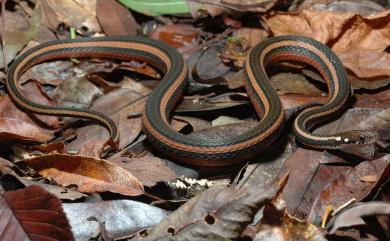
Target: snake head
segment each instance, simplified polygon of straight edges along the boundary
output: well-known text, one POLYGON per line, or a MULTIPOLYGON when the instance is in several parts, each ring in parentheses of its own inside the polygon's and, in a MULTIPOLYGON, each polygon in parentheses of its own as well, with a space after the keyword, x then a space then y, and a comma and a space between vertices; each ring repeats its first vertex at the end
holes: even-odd
POLYGON ((377 133, 368 131, 355 130, 352 130, 339 133, 338 134, 341 143, 337 149, 341 150, 346 153, 352 154, 360 157, 364 159, 372 159, 375 154, 375 142, 377 141, 378 137, 377 133))
POLYGON ((340 142, 343 144, 350 144, 362 145, 371 144, 375 142, 377 136, 374 132, 357 130, 351 130, 349 131, 342 132, 337 134, 340 138, 340 142))

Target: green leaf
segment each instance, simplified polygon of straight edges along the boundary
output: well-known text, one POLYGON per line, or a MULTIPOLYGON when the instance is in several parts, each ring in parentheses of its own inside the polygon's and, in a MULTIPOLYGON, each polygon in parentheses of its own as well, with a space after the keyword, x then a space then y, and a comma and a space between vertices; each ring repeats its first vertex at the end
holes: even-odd
POLYGON ((143 13, 143 14, 151 16, 157 16, 171 14, 181 14, 190 12, 185 0, 117 0, 127 7, 137 12, 143 13))

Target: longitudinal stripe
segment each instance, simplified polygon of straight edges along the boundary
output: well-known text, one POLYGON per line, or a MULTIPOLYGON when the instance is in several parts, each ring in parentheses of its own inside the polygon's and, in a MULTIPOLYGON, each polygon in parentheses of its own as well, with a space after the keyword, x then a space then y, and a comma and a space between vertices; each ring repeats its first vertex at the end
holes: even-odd
POLYGON ((151 39, 140 37, 117 37, 85 38, 74 40, 61 40, 43 44, 28 51, 15 61, 11 67, 7 80, 7 89, 12 100, 24 110, 39 114, 65 116, 70 116, 94 120, 105 126, 110 132, 113 140, 118 140, 118 134, 116 125, 108 116, 95 111, 61 107, 50 107, 31 102, 24 97, 18 88, 18 80, 23 72, 34 65, 47 61, 58 59, 94 57, 144 61, 160 69, 165 75, 157 87, 148 98, 143 116, 144 130, 150 142, 158 149, 167 155, 186 163, 203 166, 222 166, 231 165, 245 160, 255 155, 272 143, 280 134, 284 124, 284 111, 280 100, 270 83, 266 73, 267 64, 286 60, 303 62, 316 68, 327 82, 329 95, 328 102, 323 106, 309 108, 298 115, 294 123, 294 131, 298 140, 306 145, 322 148, 332 148, 341 144, 340 137, 336 135, 322 136, 312 134, 309 128, 325 119, 333 116, 345 107, 350 93, 344 70, 340 62, 330 49, 318 42, 307 38, 294 36, 281 36, 266 40, 255 47, 247 57, 244 70, 246 74, 244 85, 251 101, 260 119, 259 123, 249 131, 228 139, 216 138, 209 138, 205 140, 199 137, 188 136, 176 132, 170 127, 169 122, 171 113, 183 94, 188 81, 186 77, 188 71, 187 66, 180 54, 167 45, 151 39))

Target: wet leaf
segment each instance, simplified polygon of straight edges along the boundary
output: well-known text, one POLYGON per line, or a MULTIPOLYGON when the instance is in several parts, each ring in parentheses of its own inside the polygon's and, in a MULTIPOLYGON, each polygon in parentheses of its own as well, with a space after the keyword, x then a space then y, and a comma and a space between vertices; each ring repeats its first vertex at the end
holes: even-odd
POLYGON ((143 203, 129 200, 116 200, 93 203, 64 203, 63 207, 73 231, 75 238, 80 241, 84 240, 87 241, 100 231, 98 222, 89 220, 90 217, 94 217, 98 221, 104 224, 105 229, 108 235, 113 238, 122 238, 135 233, 143 229, 148 228, 159 223, 162 219, 166 217, 166 211, 143 203))
POLYGON ((32 186, 17 191, 7 192, 0 197, 1 221, 1 240, 13 240, 17 241, 22 240, 30 240, 34 241, 43 240, 74 240, 70 227, 61 206, 61 202, 53 195, 48 193, 38 186, 32 186))
POLYGON ((365 225, 364 217, 380 215, 390 215, 390 204, 386 202, 379 202, 371 201, 373 202, 359 203, 343 211, 332 219, 327 228, 332 235, 336 230, 344 228, 349 228, 361 225, 365 225))
POLYGON ((126 195, 141 195, 143 192, 143 186, 135 177, 125 170, 123 168, 101 159, 83 156, 75 156, 63 154, 48 154, 26 160, 27 165, 32 168, 43 176, 48 178, 63 186, 76 185, 78 191, 86 193, 103 192, 109 191, 126 195))
POLYGON ((267 202, 273 198, 277 191, 277 185, 273 182, 269 182, 246 189, 234 190, 230 188, 211 188, 201 193, 190 200, 170 215, 159 224, 148 230, 142 232, 132 240, 225 240, 237 238, 247 225, 252 220, 255 213, 267 202))
POLYGON ((128 9, 114 0, 97 0, 96 7, 96 14, 100 24, 104 32, 109 36, 117 36, 132 35, 136 35, 139 26, 134 18, 128 9))

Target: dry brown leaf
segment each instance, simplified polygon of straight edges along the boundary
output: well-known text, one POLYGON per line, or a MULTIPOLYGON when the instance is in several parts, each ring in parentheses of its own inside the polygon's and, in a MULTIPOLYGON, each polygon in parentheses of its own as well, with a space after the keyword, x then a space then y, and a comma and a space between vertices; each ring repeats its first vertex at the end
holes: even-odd
POLYGON ((148 186, 154 186, 157 182, 168 181, 175 179, 177 177, 174 172, 170 169, 162 159, 150 155, 146 155, 139 158, 117 157, 108 160, 122 167, 127 170, 135 176, 143 185, 148 186))
MULTIPOLYGON (((140 117, 128 117, 133 113, 137 114, 142 113, 146 99, 145 97, 129 89, 117 89, 97 99, 91 108, 95 110, 109 115, 117 125, 119 132, 119 149, 121 149, 134 141, 138 136, 142 130, 142 121, 140 117)), ((103 127, 99 125, 91 125, 78 129, 77 133, 78 138, 66 145, 68 149, 81 154, 91 156, 100 157, 106 144, 110 137, 108 131, 103 127)))
POLYGON ((0 118, 0 139, 4 141, 30 141, 45 142, 51 139, 51 135, 41 132, 40 129, 33 125, 22 120, 17 119, 13 118, 0 118))
POLYGON ((382 108, 384 109, 389 107, 390 105, 390 88, 386 88, 386 89, 372 93, 364 93, 360 94, 356 93, 354 96, 356 100, 356 101, 353 106, 356 108, 382 108))
MULTIPOLYGON (((55 106, 55 102, 42 89, 43 87, 36 81, 28 81, 28 82, 24 84, 21 88, 21 92, 24 94, 27 99, 35 103, 40 104, 47 106, 55 106)), ((40 120, 46 125, 54 128, 58 128, 59 127, 61 123, 58 117, 33 114, 40 120)))
POLYGON ((283 94, 279 96, 282 102, 284 109, 286 110, 298 107, 311 102, 324 103, 329 99, 325 96, 321 95, 309 94, 283 94))
POLYGON ((54 195, 58 198, 62 200, 68 200, 73 201, 82 199, 87 197, 87 195, 76 191, 71 189, 72 188, 67 188, 56 185, 47 184, 42 182, 38 182, 42 180, 31 179, 30 177, 21 177, 15 174, 10 173, 1 177, 1 184, 7 191, 11 191, 19 187, 27 187, 35 185, 41 187, 46 191, 54 195))
POLYGON ((176 113, 187 112, 194 112, 207 111, 218 110, 233 107, 241 106, 250 103, 246 96, 234 93, 228 93, 224 95, 215 96, 211 97, 202 97, 191 99, 183 99, 180 103, 175 110, 176 113))
POLYGON ((26 163, 32 168, 43 176, 47 177, 64 186, 77 185, 78 191, 88 193, 109 191, 119 193, 126 195, 139 195, 143 193, 143 186, 134 176, 122 168, 107 161, 101 159, 83 156, 75 156, 63 154, 47 154, 26 160, 26 163))
POLYGON ((320 191, 332 180, 344 171, 348 170, 348 167, 342 166, 321 165, 320 163, 327 161, 336 157, 325 155, 323 152, 299 148, 286 160, 279 176, 289 173, 289 179, 286 186, 283 190, 283 199, 286 201, 287 211, 296 217, 302 219, 306 219, 310 211, 310 208, 313 204, 313 200, 318 196, 320 191))
POLYGON ((170 25, 165 25, 158 28, 152 32, 151 37, 152 38, 159 40, 168 44, 174 47, 183 54, 184 58, 187 59, 191 56, 192 52, 191 50, 195 48, 199 45, 198 40, 199 35, 199 31, 192 25, 188 24, 174 24, 170 25))
POLYGON ((279 0, 189 0, 189 2, 194 2, 201 3, 205 6, 203 8, 213 17, 224 14, 225 13, 229 14, 233 11, 240 12, 251 12, 264 13, 275 5, 279 0))
POLYGON ((96 7, 96 14, 100 24, 104 32, 109 36, 115 36, 136 35, 139 26, 129 10, 126 7, 115 0, 97 0, 96 7))
POLYGON ((388 30, 390 27, 390 10, 366 18, 353 13, 347 13, 307 10, 297 13, 281 13, 267 15, 266 23, 275 36, 289 34, 306 36, 316 39, 325 44, 329 44, 332 49, 339 57, 347 69, 351 71, 358 77, 373 80, 386 76, 390 76, 390 56, 386 50, 390 44, 390 33, 388 30))
MULTIPOLYGON (((130 200, 111 200, 113 201, 108 201, 89 203, 64 203, 63 207, 73 231, 74 235, 77 240, 90 240, 96 233, 100 233, 103 237, 103 230, 99 230, 99 222, 104 223, 105 232, 108 237, 117 240, 131 236, 136 232, 154 225, 158 224, 161 220, 167 216, 167 212, 154 206, 143 203, 130 200), (96 218, 97 222, 90 222, 90 217, 96 218)), ((109 241, 109 239, 104 240, 109 241)))
POLYGON ((346 228, 350 228, 366 224, 363 218, 370 216, 381 215, 385 214, 390 216, 390 203, 384 202, 379 202, 371 201, 373 202, 359 203, 343 211, 332 219, 329 224, 327 228, 330 234, 332 234, 338 229, 346 228))
POLYGON ((127 71, 138 73, 152 78, 159 79, 161 78, 161 76, 155 69, 148 65, 143 63, 144 64, 142 64, 135 62, 131 61, 133 62, 126 62, 122 63, 117 67, 120 69, 129 70, 127 71))
POLYGON ((29 240, 33 241, 50 240, 74 240, 69 224, 62 208, 60 200, 53 195, 47 192, 38 186, 32 186, 16 191, 7 192, 0 196, 0 222, 1 229, 0 234, 1 240, 12 240, 16 241, 29 240))
POLYGON ((103 95, 102 91, 97 87, 86 79, 84 76, 82 77, 71 76, 65 80, 60 83, 56 89, 53 97, 60 106, 69 106, 81 109, 89 107, 94 99, 98 97, 103 95))
POLYGON ((329 11, 342 12, 352 12, 357 13, 363 16, 367 16, 378 13, 385 10, 385 9, 373 1, 367 0, 335 0, 308 0, 304 1, 296 1, 299 6, 295 4, 292 5, 289 10, 297 11, 301 11, 305 9, 311 8, 315 10, 319 10, 323 11, 325 10, 329 11))
POLYGON ((102 126, 98 125, 94 125, 90 126, 87 126, 77 129, 77 139, 70 143, 65 146, 71 153, 77 152, 78 155, 81 155, 95 157, 100 157, 104 151, 105 147, 109 144, 110 140, 110 135, 106 128, 102 126))
POLYGON ((49 168, 40 171, 39 173, 43 176, 60 185, 65 187, 70 186, 77 186, 77 191, 84 193, 90 193, 111 192, 131 196, 138 196, 144 194, 143 190, 135 188, 131 186, 126 185, 107 182, 81 175, 70 173, 60 171, 54 168, 49 168))
POLYGON ((180 116, 176 115, 172 117, 172 121, 174 119, 180 121, 190 124, 192 128, 193 133, 194 132, 209 128, 211 127, 211 123, 209 121, 202 119, 194 117, 186 116, 180 116))
POLYGON ((324 241, 328 240, 324 237, 324 233, 317 227, 311 223, 307 223, 292 216, 286 213, 282 216, 282 220, 275 218, 280 217, 272 213, 265 213, 265 219, 267 220, 262 220, 262 224, 258 226, 258 231, 253 241, 268 241, 272 240, 283 241, 302 240, 309 241, 324 241))
POLYGON ((127 89, 118 89, 107 94, 96 100, 93 104, 92 109, 99 111, 108 115, 117 123, 120 135, 119 142, 119 149, 124 147, 131 143, 135 140, 142 130, 142 122, 141 118, 137 117, 128 117, 133 113, 138 114, 143 112, 146 100, 145 96, 131 90, 127 89))
POLYGON ((101 29, 96 17, 96 11, 95 13, 96 5, 96 0, 92 0, 84 3, 78 2, 74 0, 46 0, 47 6, 51 8, 54 13, 59 21, 64 23, 71 27, 74 27, 78 29, 87 28, 88 31, 101 32, 101 29))
POLYGON ((359 201, 366 197, 384 180, 388 178, 390 171, 390 156, 389 154, 379 159, 370 161, 366 161, 361 163, 355 167, 348 170, 342 173, 325 187, 315 201, 311 209, 311 213, 309 215, 309 220, 313 221, 316 220, 323 215, 326 206, 331 205, 336 208, 344 204, 351 199, 354 198, 359 201), (361 177, 370 175, 371 176, 378 176, 377 181, 373 182, 363 182, 361 177))
MULTIPOLYGON (((12 12, 8 11, 4 11, 6 12, 1 14, 5 16, 5 31, 1 31, 1 24, 0 27, 0 32, 4 33, 2 36, 2 40, 5 44, 6 64, 9 64, 15 57, 25 46, 30 41, 35 37, 38 32, 39 26, 39 15, 37 14, 28 20, 26 16, 20 11, 16 11, 12 12)), ((0 47, 0 68, 4 68, 4 64, 3 53, 2 47, 0 47)))
POLYGON ((159 224, 150 229, 139 233, 133 240, 208 240, 231 240, 238 237, 253 218, 255 214, 262 206, 273 198, 277 191, 277 186, 275 182, 271 181, 254 187, 235 190, 228 188, 211 188, 201 193, 190 200, 166 218, 159 224))
POLYGON ((262 29, 257 28, 252 28, 244 27, 237 29, 237 30, 234 35, 235 36, 239 38, 245 38, 248 42, 250 47, 254 48, 253 47, 265 39, 269 35, 267 31, 262 29))

